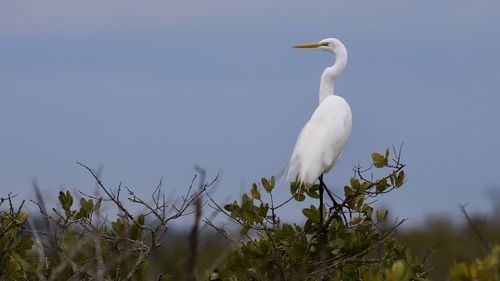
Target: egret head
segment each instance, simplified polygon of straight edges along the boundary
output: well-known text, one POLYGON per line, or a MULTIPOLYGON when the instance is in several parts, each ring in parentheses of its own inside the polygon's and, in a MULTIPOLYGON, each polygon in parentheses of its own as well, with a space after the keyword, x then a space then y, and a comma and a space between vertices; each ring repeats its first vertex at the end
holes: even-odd
POLYGON ((310 48, 322 50, 334 53, 334 54, 345 53, 346 53, 346 49, 342 42, 339 40, 335 38, 327 38, 317 42, 310 43, 295 45, 292 47, 297 48, 310 48))
POLYGON ((346 48, 341 41, 335 38, 327 38, 317 42, 296 45, 292 47, 299 48, 309 48, 321 50, 329 52, 334 54, 335 58, 335 63, 331 67, 327 67, 324 71, 322 75, 320 87, 320 103, 325 97, 333 94, 333 83, 338 76, 342 73, 346 66, 348 58, 347 52, 346 48))

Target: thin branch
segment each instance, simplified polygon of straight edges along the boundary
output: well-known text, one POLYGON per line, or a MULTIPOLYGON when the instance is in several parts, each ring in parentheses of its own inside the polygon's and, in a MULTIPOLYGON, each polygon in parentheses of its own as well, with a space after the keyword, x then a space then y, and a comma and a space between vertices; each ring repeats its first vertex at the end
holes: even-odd
POLYGON ((488 241, 482 234, 473 222, 468 213, 466 210, 466 206, 461 204, 459 204, 459 208, 460 208, 468 224, 471 228, 482 244, 486 251, 487 250, 491 250, 492 246, 491 245, 488 241))
POLYGON ((75 162, 84 168, 90 173, 97 183, 100 188, 104 191, 110 200, 112 200, 115 205, 132 221, 134 221, 133 217, 128 210, 124 207, 122 203, 119 199, 119 195, 121 187, 121 184, 118 188, 118 192, 116 196, 116 197, 112 195, 111 191, 107 189, 99 178, 93 170, 87 166, 79 162, 75 162))

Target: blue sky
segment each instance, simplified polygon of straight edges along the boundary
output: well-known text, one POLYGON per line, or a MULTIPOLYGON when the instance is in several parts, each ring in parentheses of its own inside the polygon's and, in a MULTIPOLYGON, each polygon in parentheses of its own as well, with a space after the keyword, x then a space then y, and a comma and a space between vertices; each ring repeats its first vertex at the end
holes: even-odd
MULTIPOLYGON (((47 198, 54 200, 60 188, 91 190, 94 186, 88 174, 74 162, 81 161, 95 168, 102 167, 104 180, 113 187, 121 181, 146 195, 162 176, 171 195, 181 193, 194 175, 193 164, 207 168, 209 175, 223 174, 215 197, 220 199, 235 198, 253 182, 264 176, 279 175, 286 165, 299 131, 317 105, 320 73, 334 61, 329 54, 306 50, 292 49, 290 45, 333 37, 341 39, 349 50, 349 65, 336 84, 336 92, 348 100, 353 112, 353 133, 342 159, 327 177, 329 184, 337 188, 346 183, 355 162, 369 163, 371 153, 405 142, 403 156, 408 165, 408 181, 405 188, 385 197, 379 204, 389 207, 398 217, 409 217, 411 222, 417 222, 430 213, 459 214, 457 203, 467 203, 471 210, 489 211, 488 189, 499 185, 500 159, 499 98, 500 64, 500 5, 498 1, 372 1, 368 3, 339 1, 255 1, 244 3, 229 1, 60 1, 3 1, 0 15, 0 193, 13 191, 25 197, 31 196, 31 178, 37 177, 47 198)), ((289 189, 283 186, 282 197, 289 189)))

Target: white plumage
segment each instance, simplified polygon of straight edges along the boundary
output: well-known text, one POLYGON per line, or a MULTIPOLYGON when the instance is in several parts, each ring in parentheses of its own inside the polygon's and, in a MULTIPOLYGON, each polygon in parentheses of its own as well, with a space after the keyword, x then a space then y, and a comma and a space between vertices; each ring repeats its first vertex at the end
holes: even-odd
POLYGON ((316 43, 311 43, 293 46, 299 48, 315 48, 334 53, 336 58, 334 65, 325 69, 321 78, 320 87, 320 103, 302 130, 296 143, 292 156, 285 174, 285 178, 290 181, 298 180, 308 186, 312 185, 321 175, 327 172, 335 165, 346 145, 351 133, 352 125, 352 116, 350 108, 347 102, 341 97, 334 94, 334 81, 345 68, 347 61, 347 51, 345 47, 338 39, 332 38, 328 38, 316 43))

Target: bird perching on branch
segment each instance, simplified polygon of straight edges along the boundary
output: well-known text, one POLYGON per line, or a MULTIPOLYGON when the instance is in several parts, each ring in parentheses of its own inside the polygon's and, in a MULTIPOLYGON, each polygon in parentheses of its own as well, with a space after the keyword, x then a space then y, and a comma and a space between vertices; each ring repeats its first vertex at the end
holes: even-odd
POLYGON ((335 54, 335 61, 333 65, 325 69, 321 77, 319 92, 319 105, 314 112, 300 133, 290 160, 285 176, 287 180, 292 181, 296 180, 308 187, 312 186, 319 179, 320 207, 320 222, 323 223, 323 192, 325 188, 335 205, 336 203, 323 181, 323 174, 328 172, 335 164, 339 159, 351 133, 352 125, 352 118, 351 109, 345 99, 335 94, 334 89, 334 84, 337 77, 342 73, 346 66, 347 62, 347 50, 340 40, 333 38, 327 38, 318 42, 296 45, 295 48, 308 48, 317 49, 329 52, 335 54))

